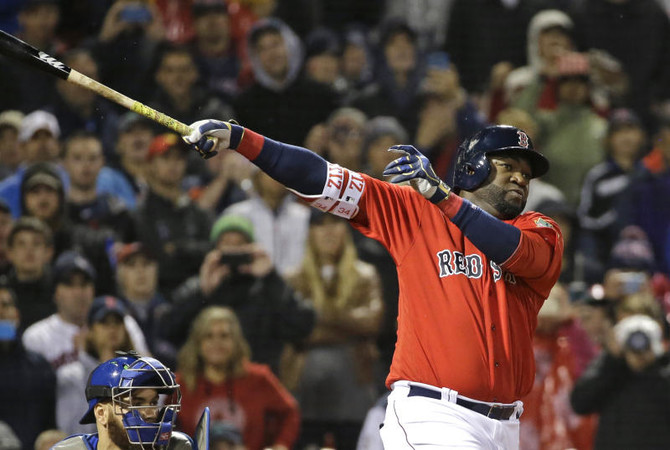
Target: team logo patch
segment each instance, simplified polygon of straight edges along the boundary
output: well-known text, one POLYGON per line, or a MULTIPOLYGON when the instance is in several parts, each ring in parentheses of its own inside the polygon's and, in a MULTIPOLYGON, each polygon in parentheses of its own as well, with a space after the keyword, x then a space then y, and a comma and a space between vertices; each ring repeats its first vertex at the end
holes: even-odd
POLYGON ((553 227, 550 223, 545 220, 541 218, 537 218, 534 222, 538 228, 539 227, 553 228, 553 227))
POLYGON ((519 137, 519 146, 525 148, 529 148, 529 140, 528 135, 524 132, 518 129, 517 133, 519 137))

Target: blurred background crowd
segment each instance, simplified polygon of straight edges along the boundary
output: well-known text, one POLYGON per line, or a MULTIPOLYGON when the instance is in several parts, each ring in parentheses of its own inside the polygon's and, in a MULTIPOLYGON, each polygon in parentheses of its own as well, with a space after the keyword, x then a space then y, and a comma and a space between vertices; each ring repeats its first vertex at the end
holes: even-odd
MULTIPOLYGON (((457 147, 465 137, 494 122, 524 129, 553 166, 545 177, 533 180, 527 209, 544 213, 559 222, 566 243, 561 278, 539 314, 535 344, 537 373, 521 422, 522 449, 654 449, 670 447, 670 361, 666 349, 670 293, 670 4, 664 0, 37 0, 1 0, 0 28, 62 60, 68 66, 187 124, 205 118, 232 119, 268 137, 309 148, 337 164, 381 178, 391 144, 413 144, 429 157, 438 174, 450 183, 457 147)), ((122 349, 153 355, 177 372, 184 396, 177 427, 191 434, 205 405, 212 409, 212 445, 222 449, 381 449, 378 432, 385 404, 384 380, 394 348, 398 289, 394 263, 381 245, 355 232, 343 220, 314 211, 233 151, 204 161, 176 135, 81 88, 0 57, 0 448, 44 449, 68 434, 95 431, 77 422, 86 409, 84 387, 90 370, 122 349)))

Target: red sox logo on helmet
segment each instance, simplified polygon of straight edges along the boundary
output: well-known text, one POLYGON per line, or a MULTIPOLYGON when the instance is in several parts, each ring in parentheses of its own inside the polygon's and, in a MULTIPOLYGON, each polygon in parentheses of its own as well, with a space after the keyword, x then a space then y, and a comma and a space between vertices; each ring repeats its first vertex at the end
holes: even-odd
POLYGON ((519 146, 524 148, 528 148, 529 146, 529 139, 526 133, 518 129, 517 133, 519 137, 519 146))

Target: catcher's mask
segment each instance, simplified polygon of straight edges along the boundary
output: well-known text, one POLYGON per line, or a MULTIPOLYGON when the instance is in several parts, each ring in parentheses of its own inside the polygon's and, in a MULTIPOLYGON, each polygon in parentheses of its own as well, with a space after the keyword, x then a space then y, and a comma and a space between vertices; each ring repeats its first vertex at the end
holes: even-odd
POLYGON ((158 360, 148 357, 123 356, 103 363, 92 372, 86 390, 86 395, 89 402, 89 409, 79 423, 95 423, 93 411, 96 404, 102 401, 111 399, 114 413, 120 416, 131 444, 139 445, 143 448, 156 448, 166 446, 170 439, 181 400, 181 393, 173 373, 158 360))

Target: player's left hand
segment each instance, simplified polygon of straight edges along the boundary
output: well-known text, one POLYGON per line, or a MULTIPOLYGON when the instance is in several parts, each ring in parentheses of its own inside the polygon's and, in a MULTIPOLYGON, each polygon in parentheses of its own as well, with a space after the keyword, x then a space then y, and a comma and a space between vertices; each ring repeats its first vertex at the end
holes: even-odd
POLYGON ((189 125, 192 131, 189 135, 183 136, 184 141, 192 145, 200 154, 205 160, 217 154, 217 147, 224 149, 228 149, 230 145, 232 128, 231 123, 217 120, 200 120, 189 125))
POLYGON ((409 182, 411 186, 431 202, 437 204, 448 197, 451 190, 435 173, 428 159, 413 146, 409 145, 397 145, 389 148, 388 151, 405 154, 388 164, 384 170, 383 175, 388 176, 393 176, 392 183, 402 183, 409 182))

